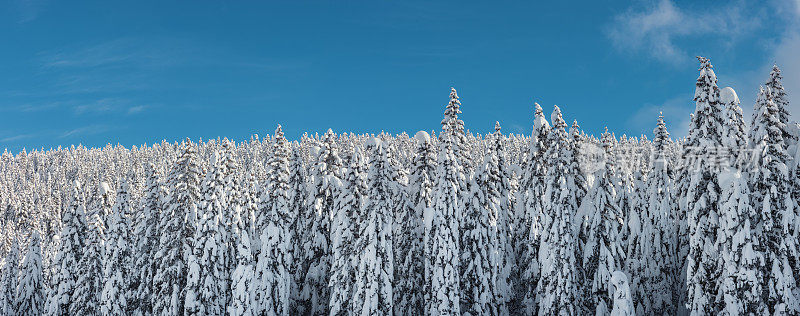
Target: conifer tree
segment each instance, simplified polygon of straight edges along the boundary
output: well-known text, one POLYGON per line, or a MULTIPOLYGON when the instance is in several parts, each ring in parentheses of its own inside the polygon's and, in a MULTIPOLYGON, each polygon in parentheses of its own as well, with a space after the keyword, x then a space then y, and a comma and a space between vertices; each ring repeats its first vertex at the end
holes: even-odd
POLYGON ((539 104, 535 103, 534 127, 520 191, 522 195, 520 201, 522 205, 518 209, 515 215, 515 225, 513 229, 512 240, 513 247, 516 251, 514 257, 517 268, 512 270, 511 280, 513 288, 513 294, 510 304, 510 310, 523 311, 525 315, 532 315, 536 313, 536 284, 539 278, 539 270, 538 253, 541 234, 549 229, 552 217, 544 211, 543 196, 545 192, 544 177, 547 171, 547 158, 548 142, 550 131, 550 125, 547 121, 539 104))
POLYGON ((343 184, 336 197, 335 206, 336 213, 333 218, 331 233, 331 253, 332 259, 330 284, 330 315, 347 315, 353 300, 355 281, 358 258, 355 248, 359 234, 366 194, 368 190, 366 180, 366 174, 367 162, 359 145, 354 150, 348 168, 344 169, 343 184))
POLYGON ((616 180, 615 169, 612 154, 613 146, 610 133, 606 130, 601 141, 605 152, 604 166, 596 177, 595 184, 584 201, 584 209, 581 213, 586 215, 588 219, 585 235, 586 239, 582 254, 583 272, 589 283, 581 285, 584 289, 587 310, 585 312, 597 315, 607 315, 613 303, 613 298, 608 295, 613 292, 609 289, 611 276, 614 271, 621 270, 625 259, 625 254, 622 243, 621 232, 623 219, 621 211, 616 199, 616 192, 614 184, 616 180))
MULTIPOLYGON (((465 315, 498 315, 502 303, 499 291, 497 287, 499 254, 498 253, 497 218, 500 213, 501 202, 500 191, 502 177, 495 145, 485 155, 482 163, 478 166, 471 192, 472 200, 469 207, 464 214, 461 239, 462 254, 461 259, 461 312, 465 315)), ((490 136, 492 142, 500 142, 497 138, 501 136, 498 129, 495 135, 490 136)))
POLYGON ((436 150, 428 133, 420 130, 414 137, 416 154, 414 157, 408 189, 410 202, 413 206, 408 218, 401 221, 406 235, 410 235, 411 244, 407 246, 397 245, 408 249, 406 256, 397 259, 402 263, 398 268, 405 272, 399 281, 397 293, 400 303, 395 306, 396 310, 400 307, 399 313, 425 314, 425 301, 430 300, 430 293, 427 289, 430 278, 431 258, 430 240, 433 199, 434 178, 436 174, 436 150), (420 256, 424 260, 419 260, 420 256))
POLYGON ((105 255, 103 272, 105 279, 101 295, 101 314, 106 315, 126 315, 129 311, 129 300, 133 295, 129 291, 131 264, 131 253, 129 232, 130 228, 128 217, 130 210, 130 201, 128 179, 123 179, 117 193, 113 211, 110 215, 110 222, 106 232, 105 255))
POLYGON ((200 206, 197 210, 198 219, 194 237, 192 250, 187 263, 187 279, 184 315, 220 315, 226 311, 225 295, 226 291, 225 276, 225 248, 221 239, 225 233, 221 219, 227 205, 225 203, 226 194, 223 182, 227 167, 216 152, 212 170, 208 172, 202 182, 200 206))
POLYGON ((714 314, 719 311, 714 302, 717 292, 714 281, 719 277, 718 252, 714 244, 719 224, 719 201, 721 190, 717 175, 721 165, 715 160, 722 149, 722 134, 724 122, 722 118, 716 77, 708 58, 697 57, 701 64, 694 97, 696 108, 690 127, 690 132, 684 145, 685 151, 684 156, 687 184, 685 188, 683 205, 688 212, 687 223, 688 242, 687 269, 687 306, 692 314, 714 314))
POLYGON ((158 250, 156 254, 156 272, 153 280, 154 296, 153 310, 155 315, 179 315, 184 312, 187 265, 187 260, 191 254, 197 218, 197 210, 200 199, 200 177, 201 171, 197 161, 197 153, 194 144, 186 140, 182 145, 182 152, 169 177, 169 188, 170 194, 166 209, 162 214, 159 224, 160 237, 158 250))
POLYGON ((19 247, 19 239, 15 238, 12 243, 9 251, 5 258, 1 275, 3 288, 1 295, 2 295, 2 311, 4 315, 16 315, 16 309, 17 295, 16 290, 19 283, 19 258, 20 254, 19 247))
POLYGON ((44 294, 45 287, 44 287, 41 245, 41 238, 39 233, 35 229, 31 234, 27 252, 22 264, 21 274, 16 294, 16 302, 15 309, 18 315, 42 315, 45 301, 44 294))
POLYGON ((358 237, 354 251, 359 259, 355 279, 353 301, 350 308, 352 314, 369 315, 391 315, 393 311, 394 255, 392 235, 394 201, 384 198, 393 195, 391 182, 394 178, 393 167, 390 162, 389 152, 383 143, 378 138, 372 138, 366 143, 371 153, 370 162, 367 173, 367 190, 365 206, 359 217, 364 221, 359 224, 358 237))
POLYGON ((796 239, 789 235, 788 225, 795 220, 789 185, 787 162, 790 158, 786 151, 786 145, 782 133, 783 125, 779 119, 780 111, 772 96, 770 89, 760 89, 758 102, 763 104, 757 107, 763 111, 756 117, 760 119, 752 124, 759 130, 750 141, 755 151, 755 169, 750 174, 750 184, 754 205, 761 218, 756 229, 761 237, 759 243, 764 252, 765 265, 761 273, 763 280, 763 296, 771 314, 800 314, 800 307, 794 294, 797 286, 790 264, 790 258, 797 258, 796 239))
POLYGON ((75 289, 70 300, 69 313, 73 315, 95 315, 101 313, 101 294, 103 286, 103 258, 105 237, 104 236, 104 228, 101 217, 110 198, 110 194, 107 182, 101 182, 94 191, 89 203, 89 210, 86 216, 86 238, 82 256, 77 266, 78 277, 75 285, 75 289))
POLYGON ((460 314, 459 255, 459 227, 458 216, 463 210, 463 204, 458 194, 463 173, 454 150, 456 142, 450 128, 451 121, 445 120, 443 124, 443 132, 440 134, 435 185, 429 237, 427 246, 430 251, 426 260, 430 267, 426 269, 429 274, 428 288, 430 299, 426 301, 426 313, 432 315, 455 315, 460 314))
POLYGON ((144 196, 141 203, 141 212, 135 217, 136 223, 132 234, 139 236, 134 257, 135 267, 134 271, 138 272, 140 281, 134 295, 130 299, 135 301, 136 310, 133 312, 138 315, 147 315, 153 312, 156 290, 153 286, 153 279, 156 274, 156 255, 159 244, 159 223, 161 213, 164 209, 164 199, 167 195, 166 189, 161 181, 161 175, 152 163, 146 168, 148 176, 144 196))
POLYGON ((53 261, 53 275, 51 276, 52 292, 48 302, 47 315, 69 315, 69 307, 79 274, 77 268, 83 254, 86 241, 85 208, 85 200, 79 182, 75 180, 72 184, 72 190, 69 204, 62 216, 62 229, 60 235, 60 244, 58 253, 53 261))
POLYGON ((279 125, 276 130, 272 153, 267 164, 267 174, 266 185, 261 192, 261 199, 259 203, 259 214, 264 217, 263 229, 260 236, 261 249, 258 255, 255 274, 259 281, 259 286, 255 298, 259 309, 258 313, 264 315, 289 315, 289 294, 290 287, 288 270, 290 265, 288 231, 290 223, 289 196, 289 146, 279 125))
POLYGON ((303 265, 300 272, 303 277, 298 305, 300 313, 315 315, 328 315, 329 294, 328 287, 330 268, 330 242, 329 237, 330 217, 333 212, 334 202, 337 192, 337 186, 341 178, 341 161, 335 141, 336 135, 329 129, 326 133, 315 158, 316 162, 312 170, 312 185, 310 189, 310 204, 307 209, 303 240, 302 255, 303 265))
POLYGON ((765 84, 765 88, 769 89, 776 106, 778 114, 777 114, 779 121, 783 124, 783 128, 781 129, 782 135, 785 141, 796 141, 795 137, 788 130, 789 123, 790 125, 788 108, 789 106, 789 100, 782 83, 782 76, 781 71, 777 65, 774 65, 770 73, 769 78, 765 84))
POLYGON ((551 119, 553 123, 553 129, 550 134, 547 155, 549 166, 545 178, 544 212, 550 214, 551 218, 549 229, 545 231, 540 244, 539 255, 541 264, 540 277, 537 286, 538 313, 542 315, 572 315, 579 312, 578 305, 575 301, 577 287, 575 273, 576 269, 575 248, 575 234, 572 226, 575 215, 580 205, 579 201, 583 198, 585 184, 579 170, 574 146, 566 131, 566 124, 563 119, 559 108, 555 107, 551 119))

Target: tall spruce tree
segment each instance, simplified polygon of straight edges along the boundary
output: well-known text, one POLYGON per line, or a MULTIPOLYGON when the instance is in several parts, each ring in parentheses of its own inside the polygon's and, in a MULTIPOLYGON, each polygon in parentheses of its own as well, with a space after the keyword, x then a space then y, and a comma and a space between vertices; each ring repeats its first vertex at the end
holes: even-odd
POLYGON ((155 256, 156 263, 155 276, 153 280, 154 295, 153 312, 159 315, 179 315, 184 313, 187 260, 191 254, 197 218, 197 210, 200 199, 200 179, 201 171, 197 161, 197 154, 194 143, 187 140, 181 146, 183 150, 170 174, 168 183, 170 195, 165 210, 162 214, 159 224, 160 237, 158 250, 155 256))
POLYGON ((2 294, 1 292, 3 305, 0 306, 4 315, 15 315, 17 312, 16 307, 17 295, 16 290, 19 283, 19 260, 20 252, 19 247, 20 245, 19 238, 14 238, 8 253, 4 259, 3 269, 0 275, 3 287, 2 294))
POLYGON ((156 299, 153 284, 153 279, 156 274, 156 255, 159 244, 159 223, 161 214, 164 209, 164 200, 167 195, 166 188, 162 182, 160 173, 153 164, 148 164, 146 171, 148 175, 143 198, 141 204, 141 211, 134 218, 136 223, 132 233, 139 237, 135 248, 134 265, 140 281, 134 295, 130 299, 135 302, 134 315, 150 315, 153 311, 153 306, 156 299))
POLYGON ((289 315, 289 294, 290 287, 289 264, 290 266, 288 231, 290 223, 289 196, 289 160, 290 149, 280 125, 276 129, 272 152, 267 164, 267 173, 266 186, 262 188, 259 204, 259 214, 264 217, 263 229, 260 236, 260 249, 257 260, 255 274, 259 282, 259 287, 256 292, 257 312, 262 315, 289 315))
POLYGON ((544 212, 551 216, 548 230, 544 231, 540 244, 539 255, 541 267, 537 290, 538 313, 544 315, 573 315, 581 311, 576 303, 577 287, 576 282, 575 233, 573 229, 573 221, 583 196, 584 180, 580 174, 575 149, 569 136, 566 131, 566 124, 562 117, 560 109, 556 106, 551 117, 553 128, 550 134, 546 156, 549 166, 545 177, 544 212))
POLYGON ((392 235, 392 230, 394 215, 391 211, 396 207, 392 204, 398 202, 385 198, 393 195, 391 182, 395 177, 389 155, 388 148, 377 138, 372 138, 366 142, 371 154, 370 163, 367 172, 367 191, 364 209, 360 217, 363 222, 359 226, 358 238, 354 250, 359 258, 354 287, 353 301, 350 308, 351 313, 363 315, 392 315, 393 311, 394 255, 392 235))
POLYGON ((697 80, 694 98, 696 109, 690 125, 690 131, 684 146, 685 179, 687 181, 682 202, 684 209, 688 211, 687 221, 688 253, 686 257, 687 272, 687 305, 692 315, 714 314, 720 311, 714 303, 717 292, 715 281, 720 275, 718 252, 714 244, 719 224, 719 201, 721 190, 717 175, 721 166, 718 159, 723 150, 722 143, 723 121, 719 99, 719 90, 717 86, 717 79, 710 61, 703 57, 698 57, 700 64, 700 74, 697 80))
POLYGON ((771 314, 798 314, 800 310, 795 294, 797 287, 789 260, 797 257, 796 239, 789 235, 789 223, 793 223, 795 219, 790 190, 787 163, 790 158, 786 151, 786 145, 782 131, 784 126, 780 119, 779 109, 772 96, 771 91, 768 87, 760 90, 757 107, 761 112, 752 126, 758 130, 750 141, 755 152, 755 169, 750 172, 750 188, 753 199, 753 204, 761 218, 757 230, 762 239, 758 241, 764 252, 765 264, 761 274, 763 281, 762 295, 771 314))
POLYGON ((355 250, 360 231, 360 226, 365 217, 360 216, 364 210, 365 196, 368 190, 366 181, 367 163, 360 146, 356 146, 347 168, 343 170, 342 188, 338 192, 335 203, 336 214, 332 217, 331 239, 332 255, 331 276, 329 284, 331 293, 329 306, 331 315, 347 315, 352 309, 356 272, 359 257, 355 250))
POLYGON ((16 300, 15 305, 16 315, 43 315, 45 302, 44 293, 45 289, 43 276, 43 267, 41 247, 41 238, 39 232, 34 229, 31 234, 26 255, 22 263, 21 272, 18 286, 16 290, 16 300))
POLYGON ((330 129, 326 132, 315 157, 315 162, 312 172, 312 184, 310 188, 310 201, 305 217, 305 226, 303 230, 303 245, 301 249, 303 264, 300 272, 303 277, 299 297, 298 308, 300 313, 314 315, 328 315, 329 293, 328 285, 330 270, 330 217, 333 212, 335 198, 338 190, 337 185, 341 178, 341 170, 342 162, 339 156, 336 141, 336 136, 330 129))
POLYGON ((613 145, 610 133, 606 130, 601 141, 603 145, 605 154, 602 162, 604 166, 599 171, 595 178, 595 183, 583 203, 583 209, 580 213, 585 215, 588 220, 584 226, 586 230, 583 248, 582 272, 588 283, 579 285, 585 294, 584 313, 593 313, 597 315, 607 315, 613 303, 610 286, 611 275, 614 271, 621 270, 625 259, 621 234, 623 220, 621 211, 616 198, 615 184, 616 179, 614 163, 612 155, 613 145))
POLYGON ((101 314, 106 315, 125 315, 130 314, 129 301, 133 294, 128 291, 131 277, 132 266, 131 262, 132 258, 129 233, 130 229, 128 216, 130 212, 130 200, 128 180, 123 179, 117 193, 115 202, 108 227, 106 231, 105 256, 103 264, 104 282, 101 295, 101 314))
POLYGON ((222 239, 225 233, 222 218, 226 211, 226 189, 224 185, 224 179, 226 172, 226 167, 219 154, 214 152, 213 167, 206 175, 201 183, 201 195, 200 206, 197 210, 198 220, 193 240, 193 247, 187 263, 187 278, 184 311, 184 315, 219 315, 226 312, 226 304, 225 300, 226 288, 225 270, 227 270, 225 259, 225 247, 222 239))
POLYGON ((538 253, 541 234, 549 230, 552 217, 544 211, 543 196, 545 192, 545 185, 544 178, 547 171, 547 155, 550 126, 539 103, 535 103, 534 125, 522 182, 520 192, 522 196, 519 200, 521 205, 516 210, 511 242, 515 250, 514 257, 517 268, 512 270, 511 279, 513 294, 509 304, 510 310, 517 311, 525 315, 532 315, 537 312, 536 295, 536 285, 539 279, 539 270, 538 253))
POLYGON ((105 238, 104 227, 101 217, 110 200, 110 190, 107 183, 101 182, 95 189, 90 200, 86 220, 86 240, 82 255, 77 267, 78 278, 75 284, 75 289, 70 300, 69 313, 73 315, 95 315, 101 313, 101 294, 103 286, 103 258, 105 238))
POLYGON ((409 185, 409 197, 413 207, 414 218, 403 220, 401 224, 415 231, 406 231, 421 242, 415 252, 415 245, 410 245, 407 256, 398 259, 401 264, 399 268, 408 272, 400 281, 397 292, 402 302, 394 307, 401 307, 400 315, 406 312, 416 314, 425 314, 425 303, 431 299, 428 289, 432 266, 429 259, 433 258, 429 242, 431 238, 431 221, 433 201, 434 178, 436 174, 436 149, 432 142, 431 135, 424 131, 420 131, 414 135, 416 154, 413 161, 409 185), (418 260, 422 256, 423 260, 418 260))
POLYGON ((46 314, 56 316, 69 315, 69 306, 79 274, 77 268, 83 254, 86 241, 85 212, 85 199, 82 188, 78 181, 73 181, 69 204, 62 215, 62 229, 60 235, 60 244, 58 252, 52 263, 53 269, 51 280, 52 287, 46 314))

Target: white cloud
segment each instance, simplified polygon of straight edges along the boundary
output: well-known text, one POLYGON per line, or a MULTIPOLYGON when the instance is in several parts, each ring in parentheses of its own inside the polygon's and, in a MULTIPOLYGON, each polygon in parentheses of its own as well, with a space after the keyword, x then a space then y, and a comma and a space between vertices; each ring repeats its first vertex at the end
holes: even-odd
POLYGON ((607 31, 607 35, 618 50, 630 52, 644 52, 661 61, 675 64, 689 60, 692 56, 676 44, 677 40, 710 35, 723 39, 727 42, 733 42, 740 36, 751 32, 760 27, 761 23, 760 15, 756 11, 747 9, 745 3, 740 1, 720 7, 714 7, 703 10, 686 10, 678 7, 669 0, 660 0, 656 3, 652 3, 643 11, 637 11, 630 9, 624 13, 617 15, 607 31))

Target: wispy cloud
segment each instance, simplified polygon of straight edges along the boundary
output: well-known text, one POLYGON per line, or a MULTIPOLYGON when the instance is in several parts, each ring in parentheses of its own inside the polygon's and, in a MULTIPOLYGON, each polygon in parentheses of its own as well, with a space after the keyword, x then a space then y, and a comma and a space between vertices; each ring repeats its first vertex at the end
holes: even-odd
POLYGON ((103 133, 112 129, 108 126, 104 125, 91 125, 77 128, 65 131, 58 136, 58 138, 66 138, 85 135, 91 135, 103 133))
POLYGON ((651 3, 643 10, 637 10, 631 9, 615 17, 612 24, 608 28, 606 34, 619 51, 643 52, 663 62, 677 64, 684 60, 690 60, 691 54, 675 42, 688 38, 698 38, 702 36, 712 36, 723 39, 727 42, 734 42, 740 36, 751 33, 759 28, 762 23, 762 17, 757 10, 749 8, 743 0, 721 6, 716 6, 708 10, 685 10, 676 6, 671 0, 658 0, 658 2, 651 3))
POLYGON ((0 137, 0 142, 12 142, 30 138, 37 136, 34 134, 20 134, 18 135, 14 135, 1 138, 0 137))
POLYGON ((127 114, 132 115, 130 114, 135 114, 143 112, 143 111, 148 107, 143 105, 139 105, 137 106, 133 106, 129 108, 128 107, 127 114))

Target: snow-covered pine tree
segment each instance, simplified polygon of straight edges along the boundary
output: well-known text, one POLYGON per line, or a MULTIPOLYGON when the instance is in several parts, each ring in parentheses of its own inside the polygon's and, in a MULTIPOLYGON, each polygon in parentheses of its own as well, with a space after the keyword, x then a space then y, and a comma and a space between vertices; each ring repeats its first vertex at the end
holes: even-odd
POLYGON ((765 84, 765 88, 769 89, 778 111, 778 119, 783 124, 782 135, 786 142, 795 141, 794 136, 787 130, 790 123, 788 110, 789 104, 789 100, 781 80, 783 79, 780 68, 775 64, 774 64, 770 73, 769 78, 765 84))
POLYGON ((786 144, 782 134, 783 126, 779 117, 779 109, 772 97, 770 89, 762 89, 759 94, 757 109, 762 110, 753 125, 757 131, 750 140, 755 153, 755 168, 750 173, 750 188, 754 205, 761 218, 757 230, 761 238, 759 242, 764 251, 765 265, 761 275, 763 279, 763 296, 771 314, 800 314, 800 307, 794 294, 797 289, 789 258, 797 258, 796 239, 789 235, 788 225, 795 220, 790 190, 787 163, 790 158, 786 151, 786 144))
MULTIPOLYGON (((444 111, 444 117, 441 123, 442 125, 442 134, 448 134, 452 137, 454 146, 453 149, 459 164, 463 168, 467 168, 465 164, 471 164, 466 148, 466 140, 464 122, 458 118, 458 115, 462 113, 460 109, 461 103, 455 88, 451 87, 450 100, 444 111)), ((463 180, 458 183, 463 185, 464 181, 463 180)))
POLYGON ((147 177, 146 187, 141 204, 141 212, 134 217, 136 224, 133 231, 134 235, 138 236, 134 259, 135 272, 138 273, 140 281, 134 295, 130 298, 135 306, 134 315, 148 315, 152 313, 156 293, 152 283, 156 273, 156 254, 159 244, 159 226, 160 216, 164 208, 164 200, 167 195, 166 189, 161 181, 161 176, 157 168, 152 164, 148 164, 146 169, 147 177))
POLYGON ((505 311, 505 303, 497 287, 501 257, 498 250, 498 217, 501 212, 502 201, 501 194, 503 177, 497 151, 501 136, 498 123, 495 134, 487 137, 490 142, 490 147, 483 159, 476 169, 476 175, 472 179, 471 191, 472 201, 463 218, 461 241, 462 252, 460 265, 461 269, 460 282, 461 290, 460 307, 463 315, 499 315, 501 307, 505 311))
POLYGON ((583 235, 586 239, 583 248, 583 266, 582 271, 587 283, 579 285, 580 293, 585 293, 581 300, 585 300, 583 313, 599 315, 607 315, 614 299, 609 295, 614 292, 609 288, 611 275, 614 271, 621 270, 625 259, 625 253, 622 242, 621 233, 623 218, 616 198, 615 183, 616 179, 614 163, 612 156, 613 144, 610 133, 606 130, 601 139, 605 153, 603 161, 604 165, 595 177, 595 183, 582 203, 583 207, 580 213, 585 215, 588 220, 586 225, 581 225, 587 230, 583 235))
POLYGON ((76 315, 96 315, 101 313, 101 294, 103 286, 103 258, 105 237, 101 214, 104 212, 110 194, 107 182, 101 182, 96 188, 89 203, 86 221, 86 238, 82 256, 78 263, 76 272, 78 276, 69 306, 69 314, 76 315))
POLYGON ((255 274, 258 281, 258 287, 254 298, 257 305, 257 313, 263 315, 289 315, 290 278, 289 269, 290 263, 289 250, 288 229, 291 222, 291 214, 289 208, 290 173, 289 164, 290 147, 284 136, 280 125, 277 126, 273 143, 273 149, 267 164, 267 177, 265 185, 262 189, 259 202, 259 216, 264 220, 260 237, 260 247, 255 268, 255 274))
POLYGON ((544 115, 540 105, 535 102, 534 126, 520 190, 521 198, 517 200, 520 204, 515 212, 511 243, 516 251, 513 257, 516 268, 512 270, 511 277, 513 292, 508 308, 513 311, 518 311, 525 315, 532 315, 537 312, 536 297, 536 285, 539 279, 539 265, 538 256, 540 235, 550 229, 551 215, 544 212, 543 196, 545 192, 544 177, 547 171, 547 155, 550 125, 544 115))
POLYGON ((640 282, 633 290, 633 296, 638 314, 667 315, 676 315, 678 298, 677 287, 684 280, 679 280, 678 275, 680 269, 677 265, 677 227, 675 223, 676 217, 673 199, 673 185, 672 176, 673 168, 668 152, 671 141, 666 126, 663 116, 660 112, 654 133, 653 144, 653 163, 645 186, 647 190, 646 200, 642 201, 646 206, 642 224, 642 234, 637 247, 640 251, 636 255, 638 270, 630 274, 638 273, 640 282))
POLYGON ((16 292, 19 282, 19 269, 20 243, 19 238, 14 238, 8 253, 4 259, 4 263, 1 276, 3 288, 1 295, 3 305, 0 305, 2 308, 3 315, 16 315, 16 306, 17 299, 16 292))
POLYGON ((367 315, 392 315, 393 311, 394 255, 392 235, 394 218, 393 210, 396 202, 386 198, 392 195, 393 188, 391 183, 394 178, 393 166, 390 161, 388 149, 379 138, 370 138, 367 142, 367 147, 370 151, 370 162, 367 172, 367 191, 365 205, 359 217, 362 221, 359 226, 358 238, 354 247, 354 251, 358 259, 358 266, 355 279, 353 299, 350 309, 352 314, 367 315))
POLYGON ((700 74, 697 80, 694 98, 696 109, 690 125, 690 131, 685 143, 684 161, 687 174, 685 178, 689 182, 682 193, 685 194, 682 209, 688 210, 688 229, 687 282, 687 306, 692 314, 716 314, 720 309, 713 303, 717 293, 714 281, 719 277, 718 252, 714 245, 719 225, 719 200, 721 191, 717 174, 721 166, 718 159, 722 146, 723 119, 719 99, 719 91, 716 77, 709 59, 699 56, 700 65, 700 74))
POLYGON ((126 315, 134 309, 129 308, 129 298, 134 296, 129 290, 132 254, 131 253, 129 232, 130 228, 128 217, 131 210, 128 179, 122 179, 116 198, 106 232, 105 255, 103 264, 104 282, 101 294, 101 315, 126 315))
POLYGON ((225 233, 221 218, 225 213, 226 202, 225 204, 226 193, 224 185, 224 179, 226 172, 226 167, 219 154, 214 152, 213 167, 206 175, 201 183, 201 195, 200 206, 197 210, 198 219, 194 237, 192 251, 187 262, 188 267, 184 311, 184 315, 220 315, 226 312, 225 294, 227 290, 225 276, 226 269, 225 254, 226 249, 222 243, 222 238, 225 233))
POLYGON ((426 269, 429 274, 428 289, 430 299, 426 300, 426 313, 430 315, 459 315, 460 311, 459 259, 460 255, 458 214, 463 213, 463 204, 459 196, 460 183, 463 176, 463 172, 453 148, 457 146, 455 137, 451 131, 450 121, 443 120, 443 131, 440 135, 437 163, 436 182, 433 193, 434 198, 428 243, 427 247, 430 251, 425 261, 431 266, 426 269))
POLYGON ((16 292, 16 300, 15 305, 16 315, 42 315, 45 301, 44 294, 45 289, 43 275, 43 268, 41 248, 41 238, 38 231, 33 230, 31 234, 27 252, 22 264, 19 282, 16 292))
POLYGON ((291 213, 289 231, 290 240, 289 251, 291 264, 289 269, 290 273, 290 314, 299 314, 297 301, 300 301, 300 289, 304 275, 301 275, 303 264, 303 256, 301 251, 303 242, 304 226, 303 215, 305 215, 308 208, 306 203, 308 196, 306 165, 303 160, 300 146, 296 141, 291 143, 290 171, 289 209, 291 213))
POLYGON ((717 247, 722 258, 722 272, 720 278, 716 280, 719 293, 716 304, 720 305, 720 315, 763 315, 768 313, 767 306, 762 297, 762 286, 760 276, 764 268, 764 255, 759 244, 756 227, 760 222, 760 216, 751 205, 749 188, 746 180, 738 169, 730 169, 723 174, 721 184, 723 188, 720 209, 722 216, 720 220, 720 230, 717 238, 717 247))
POLYGON ((222 181, 224 205, 220 217, 220 226, 221 234, 220 241, 223 257, 223 268, 221 276, 223 280, 225 289, 220 300, 226 306, 231 306, 231 297, 232 289, 231 276, 237 265, 236 259, 239 234, 240 227, 238 223, 234 223, 234 218, 239 218, 242 211, 242 188, 239 179, 239 165, 237 160, 236 145, 225 137, 222 141, 221 156, 224 173, 222 176, 222 181))
POLYGON ((430 277, 430 270, 432 266, 428 259, 432 258, 429 246, 433 200, 434 177, 436 176, 436 149, 432 142, 430 134, 424 131, 419 131, 414 135, 416 153, 413 162, 408 189, 410 202, 413 206, 412 212, 408 213, 409 217, 400 223, 404 228, 405 234, 412 235, 407 239, 412 243, 407 246, 397 245, 408 249, 407 255, 397 259, 403 272, 403 276, 399 278, 396 293, 400 303, 396 303, 395 308, 400 315, 407 313, 422 315, 425 311, 425 302, 430 299, 428 288, 430 277))
POLYGON ((329 234, 330 224, 330 217, 334 212, 334 200, 338 190, 337 186, 341 178, 341 168, 342 162, 339 156, 336 141, 336 135, 329 129, 324 136, 315 156, 316 161, 312 171, 312 184, 310 188, 310 204, 305 215, 305 226, 303 230, 303 246, 301 252, 303 257, 294 260, 303 260, 303 265, 300 272, 303 277, 300 283, 301 289, 298 305, 299 313, 310 315, 327 315, 329 300, 330 246, 329 234))
POLYGON ((546 156, 549 167, 545 177, 544 212, 551 216, 550 227, 544 232, 540 243, 539 256, 541 267, 537 289, 538 313, 542 315, 574 315, 580 311, 576 300, 576 284, 575 233, 573 229, 573 221, 583 195, 582 189, 585 185, 579 169, 574 146, 566 131, 566 124, 562 117, 560 109, 556 106, 551 117, 553 128, 550 134, 546 156))
POLYGON ((54 316, 69 315, 69 306, 79 274, 77 268, 83 254, 86 241, 85 208, 85 199, 79 181, 73 181, 69 204, 62 215, 62 229, 60 235, 60 244, 58 252, 52 263, 53 267, 51 278, 51 294, 49 298, 46 314, 54 316))
POLYGON ((161 233, 158 250, 155 257, 156 264, 155 275, 153 281, 154 297, 153 310, 154 314, 175 316, 183 314, 186 294, 185 290, 187 269, 187 260, 191 254, 197 218, 197 204, 200 200, 200 191, 199 187, 201 170, 197 161, 197 152, 194 144, 187 140, 181 146, 183 150, 169 176, 168 185, 170 193, 169 200, 159 222, 159 229, 161 233))
POLYGON ((740 168, 746 155, 742 155, 742 151, 748 147, 748 143, 747 127, 743 116, 741 107, 739 106, 740 101, 735 91, 730 87, 725 87, 720 92, 720 101, 724 108, 725 113, 724 117, 725 127, 723 131, 722 138, 723 145, 727 149, 729 164, 736 168, 740 168))
POLYGON ((228 314, 234 316, 242 316, 255 315, 256 303, 253 299, 254 295, 254 290, 258 288, 258 283, 255 277, 254 272, 255 261, 250 236, 250 229, 246 229, 244 222, 240 213, 235 213, 232 223, 240 228, 236 230, 238 236, 235 238, 237 242, 234 246, 236 247, 236 254, 235 258, 236 266, 231 275, 231 302, 228 308, 228 314))
POLYGON ((366 180, 367 163, 360 146, 356 146, 350 160, 348 168, 343 169, 343 185, 337 194, 334 208, 336 212, 332 218, 331 229, 331 276, 329 284, 330 290, 330 301, 329 305, 330 315, 347 315, 353 302, 354 289, 358 257, 354 250, 360 231, 360 224, 364 217, 360 217, 364 209, 365 197, 368 190, 366 180))

